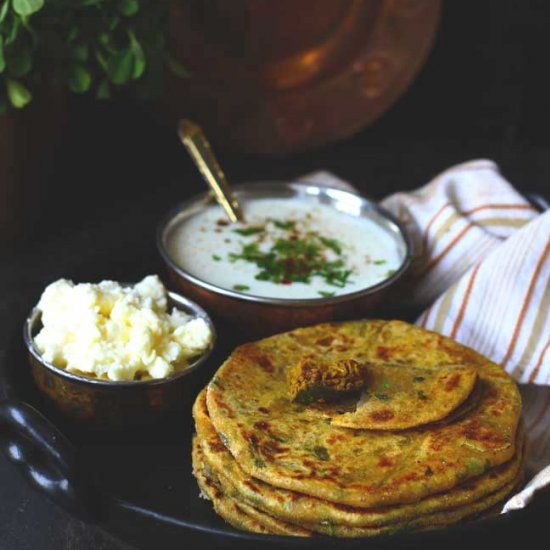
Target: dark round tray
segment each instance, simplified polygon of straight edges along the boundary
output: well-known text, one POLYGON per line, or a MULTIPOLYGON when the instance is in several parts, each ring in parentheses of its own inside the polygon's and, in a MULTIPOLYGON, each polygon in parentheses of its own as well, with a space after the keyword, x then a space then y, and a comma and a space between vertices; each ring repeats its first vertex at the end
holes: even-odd
MULTIPOLYGON (((26 314, 36 302, 43 287, 54 278, 63 276, 92 281, 107 277, 120 280, 132 280, 146 273, 163 272, 152 241, 151 221, 159 219, 153 209, 146 219, 138 212, 126 216, 123 224, 108 218, 101 224, 74 234, 60 236, 49 243, 21 254, 5 267, 0 282, 9 288, 9 296, 5 300, 2 333, 5 353, 0 359, 0 448, 18 467, 32 484, 70 512, 144 548, 180 548, 186 544, 246 548, 268 547, 301 548, 434 548, 468 544, 477 547, 509 543, 522 544, 526 533, 530 537, 543 536, 550 503, 550 493, 541 494, 527 509, 482 521, 426 533, 405 533, 368 539, 339 539, 326 537, 302 538, 257 535, 235 530, 215 514, 210 503, 199 497, 199 490, 192 474, 190 446, 192 433, 191 400, 183 403, 181 409, 160 423, 145 428, 107 433, 85 429, 60 416, 39 394, 32 381, 22 337, 22 329, 26 314), (118 239, 112 238, 114 229, 118 239)), ((229 327, 218 327, 219 341, 217 349, 193 383, 192 395, 207 381, 231 348, 239 342, 239 335, 229 327)))

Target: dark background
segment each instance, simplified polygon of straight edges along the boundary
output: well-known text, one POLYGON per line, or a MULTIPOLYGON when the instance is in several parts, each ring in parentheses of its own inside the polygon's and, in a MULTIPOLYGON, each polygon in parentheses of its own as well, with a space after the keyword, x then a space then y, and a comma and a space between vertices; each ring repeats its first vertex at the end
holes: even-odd
MULTIPOLYGON (((506 177, 522 191, 550 195, 550 135, 548 131, 550 3, 541 0, 445 1, 441 23, 431 55, 414 84, 385 115, 355 137, 330 147, 283 159, 272 159, 219 155, 231 181, 290 178, 318 169, 328 169, 357 186, 361 191, 377 199, 393 191, 417 187, 450 165, 475 158, 495 159, 506 177)), ((127 101, 98 104, 85 99, 71 100, 69 126, 52 175, 44 179, 44 194, 39 215, 25 240, 0 250, 0 327, 0 361, 5 357, 7 341, 13 336, 14 322, 35 302, 44 285, 58 277, 130 280, 163 269, 154 247, 154 231, 159 218, 173 203, 203 188, 200 180, 175 135, 174 127, 165 127, 140 106, 127 101)), ((125 549, 130 547, 93 526, 77 521, 30 488, 4 457, 0 455, 0 549, 125 549)), ((533 520, 542 538, 549 509, 533 509, 533 520)), ((184 544, 200 544, 200 539, 188 539, 184 544)))

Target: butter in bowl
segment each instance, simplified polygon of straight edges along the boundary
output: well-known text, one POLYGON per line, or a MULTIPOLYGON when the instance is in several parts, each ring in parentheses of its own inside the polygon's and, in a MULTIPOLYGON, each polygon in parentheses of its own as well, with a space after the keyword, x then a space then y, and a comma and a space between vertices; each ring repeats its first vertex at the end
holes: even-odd
POLYGON ((192 377, 209 356, 214 346, 216 336, 214 326, 205 311, 192 301, 166 290, 157 276, 149 276, 133 286, 106 280, 98 284, 78 284, 62 279, 48 286, 25 323, 24 338, 29 351, 32 374, 39 389, 62 411, 72 418, 94 426, 114 428, 148 423, 181 405, 192 383, 192 377))

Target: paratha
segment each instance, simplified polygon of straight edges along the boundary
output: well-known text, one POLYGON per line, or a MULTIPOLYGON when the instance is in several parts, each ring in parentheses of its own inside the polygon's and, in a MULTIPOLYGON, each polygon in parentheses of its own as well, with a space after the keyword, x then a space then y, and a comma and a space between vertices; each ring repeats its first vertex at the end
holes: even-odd
MULTIPOLYGON (((230 485, 232 496, 285 521, 297 523, 301 525, 319 524, 325 533, 324 527, 331 527, 334 532, 338 526, 353 527, 381 527, 387 525, 406 524, 411 520, 440 512, 465 508, 471 504, 499 491, 507 492, 509 487, 513 487, 521 473, 523 433, 518 433, 518 452, 512 460, 445 493, 437 494, 415 503, 377 508, 361 508, 341 505, 303 494, 274 487, 245 473, 220 440, 209 418, 206 403, 206 393, 204 389, 199 395, 193 408, 198 441, 201 446, 203 460, 218 479, 225 481, 226 487, 230 485)), ((469 511, 464 509, 463 515, 469 511)))
POLYGON ((351 428, 378 430, 399 430, 408 429, 443 420, 464 403, 472 392, 477 379, 476 369, 462 365, 441 366, 438 370, 398 365, 368 365, 364 366, 365 378, 365 386, 354 411, 335 416, 332 420, 332 425, 351 428))
POLYGON ((470 349, 442 336, 399 321, 355 321, 336 324, 325 324, 296 330, 238 347, 217 372, 207 389, 207 406, 214 428, 231 454, 248 475, 276 487, 303 493, 338 504, 361 507, 377 507, 417 502, 431 495, 447 491, 512 459, 516 451, 515 438, 521 411, 520 397, 515 383, 500 367, 470 349), (318 416, 306 407, 289 400, 286 370, 300 358, 313 353, 321 353, 325 356, 383 365, 394 364, 435 370, 446 365, 466 365, 476 371, 483 390, 478 403, 469 413, 454 422, 401 432, 353 430, 332 425, 330 418, 318 416))
POLYGON ((310 536, 316 533, 342 537, 368 537, 414 530, 427 530, 441 528, 465 519, 496 512, 496 505, 502 502, 517 486, 521 476, 494 493, 465 506, 400 522, 379 527, 352 527, 335 524, 325 519, 318 523, 298 524, 297 518, 292 518, 292 521, 283 521, 245 501, 240 500, 240 495, 236 492, 227 477, 221 477, 210 469, 202 454, 202 448, 196 439, 193 443, 193 462, 194 472, 202 492, 212 501, 217 512, 229 523, 237 528, 260 533, 299 536, 310 536))
POLYGON ((194 439, 192 450, 193 471, 203 495, 211 500, 217 513, 229 523, 238 529, 260 533, 299 536, 311 536, 313 532, 295 525, 288 524, 258 510, 244 502, 238 502, 234 499, 229 498, 223 491, 216 476, 209 473, 205 467, 200 446, 194 439))

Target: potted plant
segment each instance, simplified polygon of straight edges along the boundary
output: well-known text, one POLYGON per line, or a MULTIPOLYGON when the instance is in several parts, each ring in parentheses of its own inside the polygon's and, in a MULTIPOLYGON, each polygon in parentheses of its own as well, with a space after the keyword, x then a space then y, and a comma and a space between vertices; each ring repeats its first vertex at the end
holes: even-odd
POLYGON ((62 125, 65 92, 92 93, 99 98, 106 98, 131 83, 139 95, 150 95, 158 91, 162 84, 162 75, 167 65, 180 76, 183 70, 165 52, 165 27, 171 0, 0 0, 0 241, 8 241, 18 233, 31 217, 33 198, 38 191, 45 169, 55 150, 62 125))

